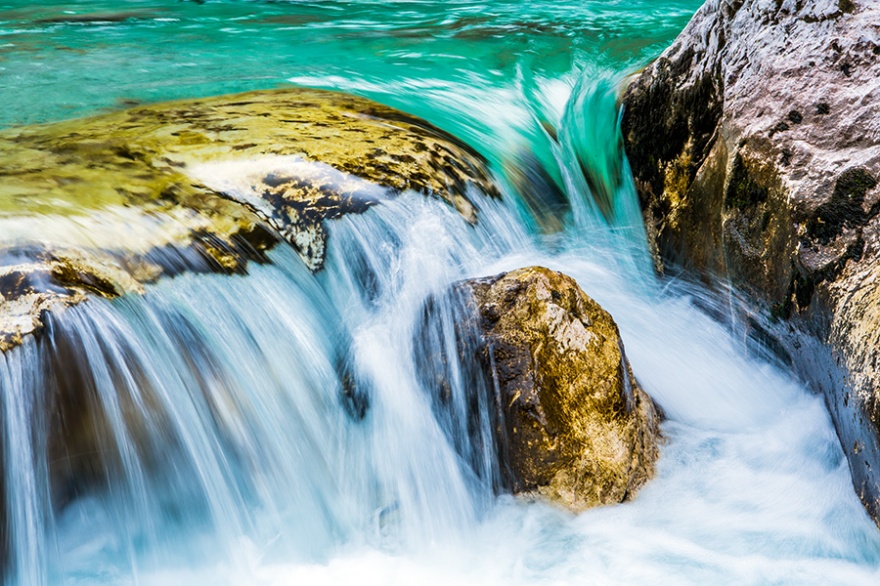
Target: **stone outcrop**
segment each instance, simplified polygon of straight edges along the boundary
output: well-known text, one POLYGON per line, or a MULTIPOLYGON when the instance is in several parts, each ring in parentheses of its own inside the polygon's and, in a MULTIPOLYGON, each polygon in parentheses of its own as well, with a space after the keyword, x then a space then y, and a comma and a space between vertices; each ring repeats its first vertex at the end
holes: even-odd
POLYGON ((866 0, 707 0, 675 43, 629 85, 624 96, 623 134, 659 268, 670 264, 689 269, 708 279, 724 278, 746 293, 758 318, 777 345, 777 350, 824 392, 853 473, 855 488, 873 517, 880 520, 880 370, 878 366, 880 235, 880 4, 866 0))
MULTIPOLYGON (((521 494, 537 494, 574 511, 627 500, 652 476, 658 452, 660 416, 650 398, 639 387, 626 360, 618 330, 611 316, 587 296, 571 277, 540 267, 531 267, 488 278, 465 281, 455 285, 448 303, 458 306, 459 315, 454 319, 458 351, 463 365, 480 363, 488 400, 481 401, 495 412, 487 421, 494 437, 479 440, 479 421, 473 415, 463 431, 482 446, 493 445, 501 466, 499 488, 521 494)), ((442 421, 449 420, 443 410, 454 409, 447 352, 437 351, 440 336, 422 335, 417 357, 442 421)), ((426 311, 425 324, 436 321, 443 303, 434 300, 426 311)), ((475 396, 464 402, 473 410, 486 409, 475 396)), ((465 388, 479 388, 478 381, 468 381, 465 388)), ((465 456, 474 465, 473 453, 465 456)))
POLYGON ((446 200, 469 223, 477 222, 477 209, 471 197, 498 196, 482 157, 464 143, 424 121, 363 98, 319 90, 286 89, 157 104, 89 118, 39 126, 16 128, 0 132, 0 352, 8 349, 43 326, 44 312, 74 305, 94 295, 109 297, 143 290, 144 284, 185 271, 244 272, 249 261, 268 262, 264 252, 285 238, 314 272, 323 266, 327 236, 325 221, 364 211, 407 190, 446 200))

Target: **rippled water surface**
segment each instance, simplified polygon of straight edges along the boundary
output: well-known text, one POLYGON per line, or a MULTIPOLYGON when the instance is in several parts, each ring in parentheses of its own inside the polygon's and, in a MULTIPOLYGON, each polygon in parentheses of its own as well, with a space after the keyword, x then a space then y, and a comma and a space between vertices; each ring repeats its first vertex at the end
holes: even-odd
POLYGON ((559 2, 549 1, 408 1, 316 2, 252 1, 160 2, 134 0, 60 3, 51 2, 0 4, 0 76, 4 101, 0 122, 7 125, 69 118, 138 101, 154 101, 267 88, 288 83, 352 90, 442 122, 457 126, 480 91, 508 92, 538 80, 571 82, 583 68, 617 71, 644 64, 674 38, 700 3, 693 0, 663 0, 559 2), (120 22, 78 20, 90 15, 120 22), (457 109, 450 94, 459 95, 457 109))
POLYGON ((480 223, 472 229, 449 207, 413 194, 331 223, 327 269, 313 276, 289 247, 273 250, 270 265, 253 266, 248 277, 186 275, 151 286, 144 296, 83 304, 53 321, 54 350, 77 347, 100 407, 114 424, 106 434, 120 454, 120 472, 102 493, 76 495, 58 512, 45 505, 44 467, 29 436, 46 372, 46 347, 28 343, 0 358, 0 383, 11 546, 10 584, 567 584, 880 584, 880 535, 853 493, 847 464, 821 399, 810 394, 790 375, 747 349, 742 337, 707 317, 698 307, 725 307, 700 290, 654 278, 620 140, 616 88, 672 41, 700 4, 695 0, 567 1, 142 2, 0 3, 0 127, 48 122, 163 100, 298 85, 354 92, 417 115, 466 140, 488 158, 502 190, 501 201, 480 200, 480 223), (413 362, 413 334, 425 299, 456 280, 536 264, 567 272, 617 319, 636 377, 668 415, 658 475, 631 502, 574 516, 545 505, 498 497, 463 464, 435 419, 413 362), (368 415, 357 422, 338 400, 340 360, 372 395, 368 415), (127 427, 132 409, 157 414, 137 432, 127 427), (550 196, 521 178, 537 169, 550 196), (139 432, 161 458, 145 458, 139 432))

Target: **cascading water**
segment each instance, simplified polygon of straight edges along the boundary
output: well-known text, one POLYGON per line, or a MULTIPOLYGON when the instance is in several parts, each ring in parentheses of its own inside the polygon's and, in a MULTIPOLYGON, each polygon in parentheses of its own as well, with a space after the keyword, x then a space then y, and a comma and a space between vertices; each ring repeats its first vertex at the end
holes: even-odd
MULTIPOLYGON (((245 276, 183 275, 149 286, 145 295, 87 302, 52 318, 46 334, 0 356, 4 520, 9 584, 334 584, 351 581, 387 584, 612 584, 627 583, 874 584, 880 577, 880 536, 852 491, 847 465, 822 402, 771 362, 747 355, 745 343, 699 308, 719 302, 698 289, 654 279, 628 170, 620 149, 614 89, 625 64, 614 60, 614 43, 602 58, 549 72, 520 57, 507 82, 493 82, 493 67, 470 77, 447 72, 429 81, 409 65, 385 79, 373 69, 296 76, 295 81, 364 93, 429 118, 433 108, 449 118, 442 125, 486 151, 504 188, 500 202, 477 197, 480 221, 472 228, 450 206, 407 193, 364 212, 330 221, 326 268, 313 275, 289 247, 279 247, 245 276), (492 388, 480 388, 470 356, 453 353, 457 307, 447 288, 458 280, 530 265, 542 265, 568 273, 616 318, 636 377, 668 415, 658 474, 633 501, 573 516, 542 504, 495 495, 500 475, 491 443, 490 416, 469 420, 470 405, 489 406, 492 388), (422 357, 426 347, 444 351, 448 403, 438 409, 422 357), (58 446, 59 428, 73 443, 58 446)), ((375 48, 372 37, 356 35, 375 21, 398 32, 408 23, 473 34, 477 48, 494 34, 524 35, 522 21, 559 16, 554 5, 496 3, 483 20, 467 2, 455 16, 433 3, 399 6, 384 16, 367 4, 306 4, 301 22, 325 24, 322 11, 348 7, 357 14, 332 24, 341 51, 375 48)), ((198 20, 188 4, 168 26, 212 27, 238 22, 241 5, 219 2, 217 25, 198 20)), ((609 29, 613 9, 586 3, 584 22, 609 29)), ((461 39, 438 36, 433 57, 445 62, 461 39)), ((133 31, 111 29, 111 52, 144 32, 132 24, 133 31)), ((546 58, 565 24, 537 44, 546 58)), ((240 49, 247 58, 261 54, 246 41, 240 49)), ((633 37, 634 15, 619 28, 633 37)), ((27 118, 11 109, 5 121, 27 118)), ((239 62, 236 76, 251 71, 239 62)))

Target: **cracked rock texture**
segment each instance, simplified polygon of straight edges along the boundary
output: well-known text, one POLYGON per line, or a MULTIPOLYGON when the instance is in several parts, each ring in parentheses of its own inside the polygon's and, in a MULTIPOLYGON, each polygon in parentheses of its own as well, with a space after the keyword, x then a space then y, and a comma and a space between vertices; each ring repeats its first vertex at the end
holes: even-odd
POLYGON ((825 394, 853 474, 854 486, 871 514, 880 521, 880 322, 878 274, 880 267, 880 11, 880 3, 870 0, 707 0, 674 44, 630 84, 624 94, 623 134, 659 270, 674 264, 708 278, 727 278, 747 295, 779 342, 781 354, 825 394))

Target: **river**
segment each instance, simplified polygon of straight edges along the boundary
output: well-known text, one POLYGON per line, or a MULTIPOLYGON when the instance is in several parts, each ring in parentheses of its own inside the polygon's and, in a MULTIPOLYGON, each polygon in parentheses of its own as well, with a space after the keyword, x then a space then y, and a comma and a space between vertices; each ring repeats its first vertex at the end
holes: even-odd
POLYGON ((468 142, 488 159, 502 189, 501 200, 479 199, 480 221, 471 228, 448 205, 414 194, 330 222, 326 269, 313 275, 289 246, 278 247, 246 276, 186 274, 149 286, 146 295, 91 301, 51 318, 51 344, 27 343, 0 356, 0 384, 10 585, 319 584, 880 584, 880 535, 853 492, 848 466, 823 402, 731 324, 711 317, 727 313, 726 299, 680 279, 655 277, 620 138, 616 91, 625 78, 668 46, 700 4, 694 0, 279 1, 51 2, 36 5, 0 3, 0 127, 49 122, 155 101, 297 85, 352 92, 420 116, 468 142), (657 475, 632 501, 573 515, 548 505, 493 494, 491 483, 468 467, 433 413, 416 366, 414 342, 425 301, 461 278, 485 276, 528 265, 543 265, 570 275, 615 317, 636 377, 667 414, 657 475), (46 388, 85 379, 109 424, 100 440, 119 457, 104 490, 77 492, 53 509, 37 429, 46 388), (338 399, 340 363, 370 398, 363 418, 338 399), (523 187, 526 174, 559 187, 537 195, 523 187), (592 191, 580 170, 592 171, 592 191), (61 352, 75 358, 59 367, 61 352))

